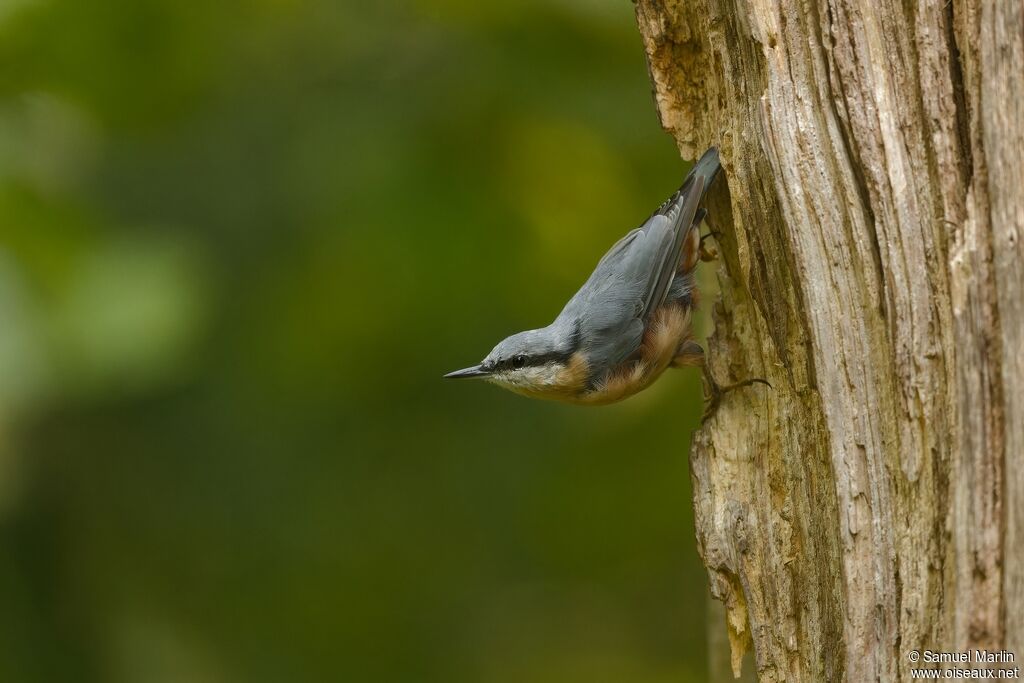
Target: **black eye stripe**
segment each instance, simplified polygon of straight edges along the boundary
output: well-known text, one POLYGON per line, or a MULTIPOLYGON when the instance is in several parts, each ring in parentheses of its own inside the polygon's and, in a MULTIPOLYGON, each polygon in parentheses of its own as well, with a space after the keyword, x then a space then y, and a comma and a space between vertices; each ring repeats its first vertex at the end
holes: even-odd
POLYGON ((525 367, 538 367, 553 362, 567 362, 572 353, 554 352, 550 352, 542 354, 530 356, 520 354, 498 361, 497 367, 501 369, 521 369, 525 367), (519 360, 523 362, 516 362, 519 360))

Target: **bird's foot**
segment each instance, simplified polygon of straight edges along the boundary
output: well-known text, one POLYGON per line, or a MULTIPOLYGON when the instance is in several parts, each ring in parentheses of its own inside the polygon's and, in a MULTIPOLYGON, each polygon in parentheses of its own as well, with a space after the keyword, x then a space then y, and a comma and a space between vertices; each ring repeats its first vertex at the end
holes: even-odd
POLYGON ((712 417, 717 411, 725 394, 731 391, 756 384, 762 384, 768 387, 773 388, 767 380, 760 378, 752 378, 724 386, 717 383, 706 364, 703 369, 703 373, 706 404, 702 419, 702 423, 712 417))
POLYGON ((703 349, 699 344, 692 340, 688 340, 680 345, 675 356, 670 364, 673 368, 694 367, 704 366, 705 362, 705 354, 703 349))
POLYGON ((706 234, 701 236, 699 246, 699 259, 703 262, 708 262, 717 260, 718 256, 718 251, 713 247, 704 245, 708 237, 713 237, 717 238, 720 233, 712 230, 706 234))

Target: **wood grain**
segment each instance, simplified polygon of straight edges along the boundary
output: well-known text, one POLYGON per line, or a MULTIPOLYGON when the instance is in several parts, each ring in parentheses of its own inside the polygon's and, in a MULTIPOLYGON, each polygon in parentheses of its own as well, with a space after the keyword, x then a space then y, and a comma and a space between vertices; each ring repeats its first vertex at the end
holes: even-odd
POLYGON ((638 0, 637 12, 661 120, 688 160, 713 143, 720 146, 728 184, 710 196, 710 216, 720 238, 722 292, 708 349, 710 369, 721 385, 757 376, 772 383, 730 393, 695 437, 691 457, 698 542, 714 595, 725 603, 734 665, 752 645, 759 681, 892 681, 909 679, 908 651, 1008 646, 1024 657, 1024 472, 1024 246, 1024 4, 1017 0, 962 0, 910 3, 887 0, 638 0))

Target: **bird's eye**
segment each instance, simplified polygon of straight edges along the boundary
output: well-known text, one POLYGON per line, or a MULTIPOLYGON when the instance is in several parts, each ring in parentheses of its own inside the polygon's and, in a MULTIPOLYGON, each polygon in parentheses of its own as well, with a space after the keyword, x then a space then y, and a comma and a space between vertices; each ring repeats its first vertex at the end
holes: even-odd
POLYGON ((526 358, 523 354, 519 354, 512 357, 511 364, 514 369, 520 369, 525 366, 526 362, 526 358))

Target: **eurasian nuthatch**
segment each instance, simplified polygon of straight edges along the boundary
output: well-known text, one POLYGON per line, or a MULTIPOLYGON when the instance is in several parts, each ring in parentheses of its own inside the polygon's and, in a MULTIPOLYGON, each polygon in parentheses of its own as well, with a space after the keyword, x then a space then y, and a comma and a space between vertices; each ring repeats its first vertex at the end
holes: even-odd
POLYGON ((587 281, 548 327, 517 333, 500 342, 480 364, 444 376, 448 378, 482 378, 526 396, 582 404, 607 404, 626 398, 648 387, 668 368, 703 364, 703 349, 691 339, 691 312, 695 302, 695 268, 700 256, 700 224, 706 212, 698 205, 720 169, 718 150, 711 147, 694 166, 680 189, 640 227, 623 236, 603 257, 587 281))

